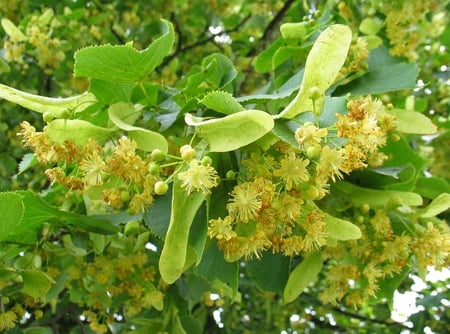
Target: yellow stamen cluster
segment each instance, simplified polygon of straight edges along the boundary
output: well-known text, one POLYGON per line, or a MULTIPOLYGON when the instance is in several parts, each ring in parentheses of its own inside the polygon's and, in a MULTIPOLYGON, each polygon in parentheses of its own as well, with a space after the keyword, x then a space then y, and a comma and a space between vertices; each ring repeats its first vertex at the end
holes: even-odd
POLYGON ((388 131, 392 131, 396 127, 396 122, 394 117, 385 112, 383 104, 378 100, 374 100, 369 96, 348 102, 349 113, 343 115, 337 114, 338 121, 336 124, 338 136, 349 139, 342 149, 345 158, 342 165, 343 171, 348 172, 366 167, 369 160, 373 166, 380 166, 387 157, 382 155, 378 150, 381 146, 385 145, 388 131))
POLYGON ((418 46, 421 41, 421 38, 415 28, 422 21, 427 13, 434 10, 438 6, 438 1, 434 0, 425 1, 417 0, 413 0, 411 1, 404 1, 400 3, 392 2, 384 2, 380 9, 386 16, 385 22, 386 26, 386 33, 391 45, 390 53, 395 56, 403 56, 408 58, 413 61, 417 59, 418 55, 417 52, 418 46))
POLYGON ((192 159, 189 163, 187 170, 179 173, 178 177, 182 182, 182 187, 186 188, 188 194, 194 191, 200 191, 205 194, 210 194, 212 188, 218 185, 218 176, 216 171, 213 167, 209 165, 205 165, 196 159, 192 159))

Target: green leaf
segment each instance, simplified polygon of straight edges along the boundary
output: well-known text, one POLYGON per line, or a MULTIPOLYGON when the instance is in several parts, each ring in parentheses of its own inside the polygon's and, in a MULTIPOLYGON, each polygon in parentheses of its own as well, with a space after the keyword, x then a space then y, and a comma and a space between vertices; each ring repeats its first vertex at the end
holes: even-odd
POLYGON ((53 283, 55 283, 53 279, 43 272, 38 270, 24 270, 21 274, 23 281, 23 286, 21 290, 23 293, 28 295, 36 299, 44 298, 47 293, 51 287, 53 283))
POLYGON ((393 276, 382 279, 378 282, 379 286, 379 290, 375 296, 376 301, 380 301, 386 300, 390 308, 392 311, 394 298, 394 294, 397 289, 410 273, 411 268, 408 264, 403 267, 401 272, 393 276))
POLYGON ((119 83, 103 81, 104 80, 90 79, 89 91, 95 95, 99 102, 101 102, 107 105, 122 101, 126 102, 130 102, 133 91, 137 84, 131 83, 119 83))
POLYGON ((77 77, 88 77, 113 82, 137 82, 141 81, 149 75, 163 60, 169 53, 173 45, 175 36, 172 24, 166 20, 162 20, 164 30, 163 35, 153 41, 149 47, 142 51, 138 51, 132 47, 131 43, 124 45, 118 45, 114 46, 110 45, 95 46, 82 49, 75 53, 74 75, 77 77))
POLYGON ((32 94, 18 90, 2 84, 0 84, 0 97, 13 103, 20 105, 25 108, 40 113, 48 113, 53 118, 61 118, 67 114, 67 112, 80 112, 98 101, 92 93, 85 93, 76 96, 65 98, 53 98, 32 94))
POLYGON ((200 277, 218 289, 218 292, 224 294, 233 300, 238 292, 238 280, 239 266, 238 262, 229 262, 225 261, 223 252, 218 249, 215 242, 209 245, 205 250, 200 263, 198 266, 194 268, 194 272, 200 277))
POLYGON ((405 133, 425 135, 428 134, 435 134, 438 128, 428 117, 421 113, 413 111, 400 109, 388 109, 387 112, 392 115, 396 117, 398 123, 396 127, 397 131, 405 133))
POLYGON ((270 45, 264 50, 256 57, 255 64, 254 66, 256 71, 262 73, 266 72, 270 72, 273 69, 272 64, 272 59, 274 54, 280 47, 284 45, 284 41, 282 38, 278 38, 270 45))
POLYGON ((38 162, 37 155, 34 153, 28 153, 24 155, 19 165, 18 174, 19 175, 38 164, 38 162))
POLYGON ((342 86, 335 90, 334 95, 340 95, 350 94, 353 95, 360 95, 375 94, 404 89, 414 88, 416 84, 416 80, 418 73, 418 69, 416 65, 411 63, 393 63, 395 64, 384 65, 374 68, 369 67, 367 73, 357 79, 353 80, 349 84, 342 86))
POLYGON ((421 195, 426 198, 433 199, 441 194, 446 192, 450 193, 450 187, 449 183, 445 180, 437 177, 429 177, 423 176, 418 178, 415 187, 415 191, 421 195))
POLYGON ((282 293, 287 281, 290 263, 290 258, 279 253, 275 254, 267 251, 259 260, 247 261, 245 267, 248 274, 259 288, 266 291, 270 291, 282 293))
POLYGON ((135 140, 139 149, 149 152, 153 151, 154 149, 158 149, 166 153, 168 152, 168 143, 164 136, 158 133, 142 128, 131 125, 136 121, 140 114, 131 104, 124 102, 119 102, 109 106, 108 113, 109 117, 114 124, 121 129, 127 131, 129 137, 135 140))
POLYGON ((205 120, 195 117, 190 114, 185 114, 185 120, 188 125, 195 126, 197 133, 208 141, 212 152, 221 152, 232 151, 255 141, 270 131, 274 125, 274 120, 270 115, 262 111, 256 110, 246 110, 218 119, 205 120))
POLYGON ((421 215, 424 218, 429 218, 434 217, 437 215, 446 211, 450 208, 450 194, 448 193, 442 193, 433 200, 424 210, 421 215))
POLYGON ((197 265, 201 260, 207 238, 207 224, 204 223, 207 221, 207 209, 205 203, 202 204, 198 210, 194 218, 190 231, 188 241, 188 245, 191 252, 194 264, 197 265))
POLYGON ((322 252, 316 252, 311 254, 302 261, 289 275, 288 280, 284 289, 283 295, 284 303, 289 303, 295 300, 305 289, 308 285, 316 280, 318 275, 322 268, 323 263, 322 256, 322 252))
POLYGON ((240 104, 237 101, 230 93, 223 91, 212 91, 204 96, 199 102, 204 105, 208 108, 214 110, 223 114, 233 114, 246 109, 240 104))
MULTIPOLYGON (((298 89, 300 85, 304 72, 302 69, 290 78, 280 87, 272 92, 268 93, 262 93, 259 91, 251 95, 239 97, 235 100, 242 103, 263 102, 273 100, 278 100, 283 99, 288 97, 298 89)), ((266 88, 263 92, 267 90, 266 88)))
POLYGON ((336 24, 330 26, 324 31, 320 35, 314 44, 306 60, 304 76, 298 94, 291 102, 277 117, 292 118, 303 112, 316 110, 317 115, 321 113, 324 104, 325 92, 335 80, 341 68, 345 61, 351 43, 352 35, 350 28, 344 25, 336 24), (310 89, 315 86, 322 95, 314 101, 310 98, 310 89))
POLYGON ((299 145, 295 138, 295 131, 298 126, 298 124, 288 120, 277 120, 275 123, 274 127, 272 130, 273 134, 283 141, 290 144, 292 146, 296 148, 300 147, 299 146, 299 145))
POLYGON ((217 53, 205 57, 202 63, 202 71, 205 75, 204 79, 211 84, 214 88, 218 88, 223 87, 230 83, 237 76, 237 72, 232 61, 224 55, 217 53))
POLYGON ((6 193, 0 193, 0 212, 2 212, 2 219, 0 225, 0 242, 6 240, 13 233, 14 233, 23 220, 24 211, 24 207, 22 197, 16 193, 8 192, 6 193))
POLYGON ((72 141, 76 146, 84 146, 90 138, 94 138, 99 142, 105 142, 113 133, 117 131, 116 129, 97 126, 88 121, 77 119, 55 119, 48 124, 44 129, 44 131, 51 141, 62 145, 66 141, 72 141))
POLYGON ((151 207, 147 209, 144 213, 143 217, 145 224, 159 239, 164 240, 165 236, 167 232, 170 219, 171 212, 172 190, 173 187, 169 187, 169 189, 167 193, 161 196, 156 197, 151 207))
POLYGON ((181 187, 181 181, 176 177, 173 183, 173 189, 171 211, 169 226, 165 239, 159 262, 159 269, 163 280, 169 284, 174 283, 181 275, 185 266, 188 242, 190 228, 197 212, 201 204, 205 199, 205 195, 201 192, 194 192, 188 195, 185 189, 181 187))
POLYGON ((106 219, 96 218, 58 210, 52 207, 39 197, 28 190, 18 192, 23 199, 24 206, 25 208, 23 221, 19 229, 14 233, 15 240, 22 241, 25 239, 25 235, 33 231, 42 224, 42 223, 54 218, 59 219, 68 223, 79 227, 91 232, 106 234, 116 233, 119 228, 113 225, 106 219))
POLYGON ((379 190, 363 188, 344 181, 333 184, 332 187, 345 193, 353 204, 358 207, 367 204, 372 208, 380 208, 404 206, 418 206, 422 205, 422 197, 414 192, 410 192, 391 190, 379 190))

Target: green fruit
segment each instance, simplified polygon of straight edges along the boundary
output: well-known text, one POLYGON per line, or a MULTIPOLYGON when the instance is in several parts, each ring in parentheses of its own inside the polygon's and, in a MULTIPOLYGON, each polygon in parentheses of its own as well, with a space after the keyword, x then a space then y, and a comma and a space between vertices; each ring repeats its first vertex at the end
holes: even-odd
POLYGON ((161 167, 156 163, 152 162, 152 164, 151 162, 148 168, 149 173, 153 175, 159 175, 161 171, 161 167))
POLYGON ((124 234, 127 236, 133 236, 138 234, 140 229, 140 222, 138 221, 129 221, 125 226, 124 230, 124 234))
POLYGON ((162 162, 165 158, 166 154, 159 149, 154 149, 151 153, 151 158, 156 162, 162 162))
POLYGON ((211 157, 207 156, 204 156, 201 161, 201 162, 203 166, 207 166, 211 165, 213 161, 211 157))

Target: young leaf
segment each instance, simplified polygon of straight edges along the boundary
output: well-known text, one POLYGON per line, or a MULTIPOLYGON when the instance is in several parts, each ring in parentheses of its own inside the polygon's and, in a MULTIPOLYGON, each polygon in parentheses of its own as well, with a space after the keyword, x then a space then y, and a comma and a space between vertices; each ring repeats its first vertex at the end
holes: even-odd
POLYGON ((387 111, 388 113, 396 117, 398 123, 396 127, 397 131, 405 133, 425 135, 428 134, 435 134, 437 131, 437 127, 428 117, 421 113, 413 111, 400 109, 392 109, 387 111))
POLYGON ((131 104, 123 102, 119 102, 110 106, 108 113, 109 117, 114 124, 121 129, 127 131, 129 136, 136 141, 139 149, 149 152, 155 149, 158 149, 166 153, 168 152, 168 143, 164 136, 158 133, 143 128, 137 127, 132 125, 140 115, 131 104))
POLYGON ((44 298, 46 294, 49 290, 55 281, 43 272, 38 270, 31 269, 29 270, 24 270, 21 274, 23 281, 23 286, 21 290, 24 293, 36 299, 44 298))
POLYGON ((76 119, 55 119, 48 124, 44 129, 44 131, 53 142, 61 144, 67 141, 71 141, 80 146, 85 145, 89 138, 94 138, 100 142, 106 141, 116 129, 100 127, 93 124, 87 121, 76 119))
POLYGON ((352 37, 352 33, 349 27, 338 24, 329 26, 325 31, 323 31, 314 44, 308 56, 306 61, 303 79, 298 94, 291 102, 277 117, 292 118, 303 112, 316 110, 317 114, 321 113, 325 96, 325 92, 334 81, 346 59, 352 37), (314 86, 321 95, 313 101, 310 96, 310 91, 314 86))
POLYGON ((205 199, 205 195, 201 192, 193 192, 188 196, 185 189, 181 187, 181 182, 178 178, 174 178, 173 187, 172 205, 169 226, 159 262, 159 269, 163 280, 169 284, 173 283, 181 276, 186 260, 188 241, 190 228, 197 212, 201 204, 205 199))
POLYGON ((54 98, 37 95, 24 92, 2 84, 0 84, 0 97, 10 102, 18 104, 25 108, 41 113, 45 112, 52 116, 52 118, 61 118, 69 111, 80 112, 96 102, 98 101, 92 93, 85 93, 76 96, 65 98, 54 98))
POLYGON ((197 133, 208 141, 212 152, 224 152, 234 150, 251 143, 262 137, 272 129, 274 125, 274 120, 269 114, 258 110, 245 110, 240 112, 229 115, 219 119, 215 119, 205 120, 195 117, 190 114, 185 114, 185 120, 187 124, 195 127, 197 133))
POLYGON ((164 34, 153 41, 149 47, 142 51, 138 51, 129 43, 125 45, 106 45, 90 47, 79 50, 75 54, 74 76, 78 77, 87 77, 114 82, 136 82, 141 81, 149 75, 163 60, 169 53, 173 45, 175 36, 173 26, 170 22, 162 19, 164 34))
POLYGON ((214 110, 223 114, 233 114, 246 109, 240 104, 237 101, 230 93, 223 91, 214 91, 205 95, 199 102, 204 105, 208 108, 214 110))
POLYGON ((310 283, 314 282, 317 278, 318 273, 321 271, 323 263, 322 256, 322 252, 316 252, 311 254, 302 261, 290 274, 283 293, 284 303, 289 303, 295 300, 304 290, 310 283))

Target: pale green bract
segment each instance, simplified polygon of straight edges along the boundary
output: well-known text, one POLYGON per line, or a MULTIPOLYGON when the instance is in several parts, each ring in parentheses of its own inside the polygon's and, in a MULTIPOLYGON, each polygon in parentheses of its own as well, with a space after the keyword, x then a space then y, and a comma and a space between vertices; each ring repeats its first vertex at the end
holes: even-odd
POLYGON ((394 108, 395 109, 387 110, 388 113, 396 117, 398 123, 396 127, 397 131, 405 133, 426 135, 433 134, 437 133, 437 127, 428 117, 421 113, 413 111, 394 108))
POLYGON ((165 153, 168 153, 168 143, 164 136, 156 132, 132 125, 136 121, 140 114, 131 104, 124 102, 119 102, 110 106, 108 110, 108 114, 111 121, 118 127, 123 130, 127 131, 128 136, 136 141, 138 148, 144 151, 150 152, 155 149, 158 149, 165 153))
POLYGON ((47 113, 53 118, 61 118, 69 112, 80 112, 84 110, 88 107, 97 102, 96 98, 93 94, 88 92, 78 95, 66 98, 56 98, 48 97, 27 93, 2 84, 0 84, 0 97, 10 102, 18 104, 27 109, 41 113, 47 113))
POLYGON ((44 129, 44 131, 50 140, 61 145, 66 141, 71 141, 75 143, 75 145, 80 146, 85 145, 90 138, 93 138, 100 142, 104 142, 111 137, 112 134, 117 131, 116 129, 97 126, 87 121, 76 119, 55 119, 48 124, 44 129))
POLYGON ((197 212, 200 206, 205 199, 205 195, 201 191, 196 191, 187 196, 185 189, 181 187, 182 181, 175 177, 173 184, 173 189, 170 220, 159 262, 159 269, 163 280, 169 284, 174 283, 181 275, 185 266, 190 228, 197 212))
POLYGON ((341 219, 330 215, 325 212, 322 212, 325 218, 326 228, 329 237, 334 239, 343 241, 347 240, 358 239, 361 237, 361 230, 357 226, 346 220, 341 219))
POLYGON ((307 33, 307 27, 308 23, 306 22, 296 22, 292 23, 285 23, 280 26, 280 30, 281 34, 284 39, 302 39, 306 37, 307 33))
POLYGON ((185 120, 187 124, 195 127, 197 133, 208 141, 212 152, 225 152, 234 150, 249 144, 257 140, 272 130, 274 123, 272 116, 265 112, 258 110, 245 110, 217 119, 210 119, 206 120, 202 118, 196 117, 190 114, 185 114, 185 120))
POLYGON ((291 102, 276 118, 287 118, 291 119, 303 112, 315 110, 316 114, 320 114, 323 107, 325 96, 325 92, 335 80, 346 59, 352 38, 352 33, 349 27, 344 25, 337 24, 329 26, 325 31, 323 31, 314 44, 307 58, 302 82, 298 94, 291 102), (321 96, 313 102, 308 93, 312 87, 316 87, 321 93, 321 96))
POLYGON ((370 189, 357 186, 347 182, 339 182, 333 185, 333 186, 347 195, 352 203, 357 207, 367 204, 374 208, 381 208, 405 206, 420 206, 423 202, 422 198, 418 193, 411 192, 392 190, 384 190, 370 189))
POLYGON ((304 290, 308 285, 316 280, 318 275, 322 268, 323 263, 322 256, 322 252, 315 252, 306 257, 289 275, 288 280, 285 286, 283 294, 284 303, 288 303, 294 301, 304 290))
POLYGON ((450 193, 442 193, 432 200, 432 201, 423 211, 421 215, 421 217, 425 218, 429 218, 434 217, 443 212, 444 212, 450 208, 450 193))
POLYGON ((1 25, 4 30, 12 41, 15 42, 20 42, 25 41, 28 39, 26 35, 10 20, 6 18, 2 18, 1 21, 1 25))

